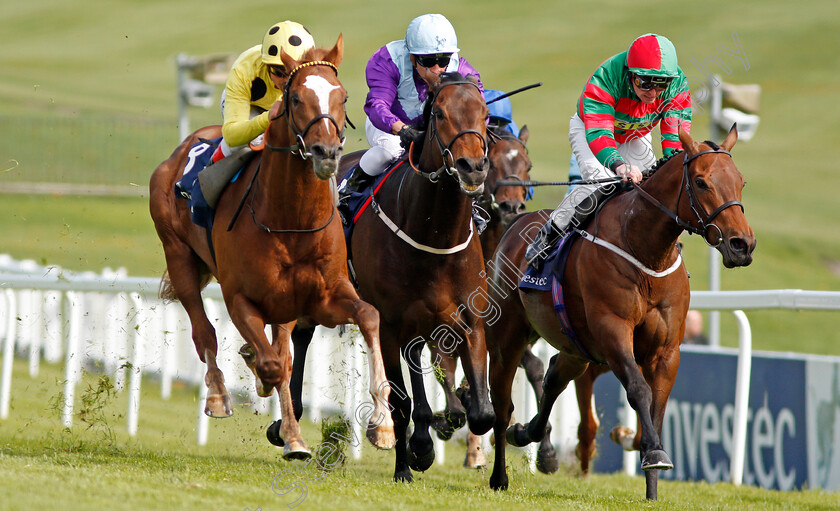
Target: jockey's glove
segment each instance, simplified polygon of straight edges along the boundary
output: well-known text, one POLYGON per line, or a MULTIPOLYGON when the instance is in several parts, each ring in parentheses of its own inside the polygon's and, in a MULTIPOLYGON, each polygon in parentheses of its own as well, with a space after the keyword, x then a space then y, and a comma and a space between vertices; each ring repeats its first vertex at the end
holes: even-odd
POLYGON ((424 136, 425 133, 414 128, 408 125, 404 125, 398 133, 400 140, 400 144, 403 149, 408 150, 412 142, 420 142, 424 136))

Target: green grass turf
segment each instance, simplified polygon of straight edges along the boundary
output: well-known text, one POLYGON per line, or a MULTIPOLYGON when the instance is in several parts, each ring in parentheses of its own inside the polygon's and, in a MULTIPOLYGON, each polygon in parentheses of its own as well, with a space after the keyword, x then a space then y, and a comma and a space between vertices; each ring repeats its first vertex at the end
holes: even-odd
MULTIPOLYGON (((469 471, 461 467, 463 448, 450 441, 445 463, 416 474, 412 485, 392 483, 394 454, 364 446, 362 460, 348 460, 343 468, 327 474, 311 468, 308 479, 301 466, 282 461, 279 450, 266 442, 263 428, 272 421, 238 405, 232 418, 211 420, 207 446, 199 447, 195 441, 196 388, 176 385, 168 402, 161 399, 159 386, 148 378, 143 381, 138 434, 132 439, 125 431, 126 391, 89 400, 88 410, 100 410, 84 423, 77 414, 72 429, 63 428, 55 404, 63 389, 63 372, 59 367, 43 364, 38 378, 29 378, 26 361, 17 360, 12 385, 12 407, 8 419, 0 421, 0 510, 59 509, 64 510, 281 509, 303 497, 297 509, 463 509, 545 509, 624 510, 630 508, 682 510, 730 509, 835 509, 840 503, 838 494, 820 491, 779 492, 727 484, 660 481, 658 502, 645 502, 643 477, 596 474, 583 481, 570 466, 551 476, 528 473, 522 453, 510 448, 507 459, 510 487, 506 493, 489 490, 487 470, 469 471), (282 490, 291 484, 299 489, 283 494, 282 490)), ((93 396, 101 375, 87 373, 77 388, 76 411, 82 411, 82 396, 93 396)), ((316 449, 322 438, 314 423, 302 421, 303 434, 311 449, 316 449)))

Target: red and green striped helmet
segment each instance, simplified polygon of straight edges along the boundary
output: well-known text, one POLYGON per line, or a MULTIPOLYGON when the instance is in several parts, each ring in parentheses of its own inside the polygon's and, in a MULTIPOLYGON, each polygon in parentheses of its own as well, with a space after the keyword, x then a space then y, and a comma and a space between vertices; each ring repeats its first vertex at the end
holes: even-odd
POLYGON ((630 72, 640 76, 677 77, 679 72, 676 50, 672 42, 664 36, 653 34, 645 34, 634 40, 627 51, 627 65, 630 72))

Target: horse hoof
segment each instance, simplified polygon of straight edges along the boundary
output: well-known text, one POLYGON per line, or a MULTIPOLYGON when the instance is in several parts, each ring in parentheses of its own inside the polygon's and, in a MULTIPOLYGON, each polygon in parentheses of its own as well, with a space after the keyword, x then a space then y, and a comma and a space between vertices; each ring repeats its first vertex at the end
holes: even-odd
POLYGON ((206 398, 204 414, 213 418, 223 418, 230 417, 233 413, 233 411, 229 394, 213 394, 215 395, 210 395, 206 398))
POLYGON ((491 475, 490 482, 490 486, 493 490, 500 491, 504 491, 508 489, 509 483, 508 478, 506 473, 503 473, 501 476, 497 477, 495 473, 491 475))
POLYGON ((551 449, 540 449, 537 454, 536 467, 541 473, 549 475, 559 471, 559 462, 557 459, 556 453, 553 448, 551 449))
POLYGON ((463 467, 470 469, 481 469, 487 466, 487 462, 484 453, 480 450, 474 452, 467 452, 465 458, 463 467))
POLYGON ((399 471, 395 471, 394 477, 394 481, 398 483, 410 483, 414 480, 410 470, 407 467, 405 470, 399 471))
POLYGON ((524 447, 532 443, 527 432, 527 428, 521 424, 518 423, 508 427, 505 435, 507 443, 516 447, 524 447))
POLYGON ((621 446, 626 451, 633 451, 633 442, 635 435, 635 431, 625 426, 620 425, 613 428, 610 433, 610 439, 615 443, 621 446))
POLYGON ((283 439, 280 434, 282 424, 282 420, 277 420, 272 423, 267 429, 266 434, 268 441, 273 445, 279 447, 284 447, 285 443, 283 439))
POLYGON ((388 450, 393 448, 396 442, 393 426, 381 426, 373 428, 369 426, 366 432, 366 437, 372 445, 378 449, 384 450, 388 450))
POLYGON ((673 469, 674 466, 666 452, 663 450, 651 450, 644 454, 642 458, 641 467, 642 471, 647 471, 656 469, 667 470, 673 469))
POLYGON ((432 445, 428 452, 418 455, 410 447, 407 449, 408 461, 409 466, 413 471, 424 472, 430 468, 435 459, 435 453, 432 445))
POLYGON ((283 459, 291 461, 294 460, 309 460, 313 455, 302 441, 297 441, 295 442, 291 442, 284 447, 283 454, 283 459))

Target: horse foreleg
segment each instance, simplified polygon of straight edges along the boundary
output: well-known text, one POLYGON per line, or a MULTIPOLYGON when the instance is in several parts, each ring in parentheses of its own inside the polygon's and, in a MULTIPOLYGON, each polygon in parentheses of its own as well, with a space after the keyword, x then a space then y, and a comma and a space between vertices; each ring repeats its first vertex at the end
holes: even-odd
POLYGON ((483 328, 472 328, 471 333, 467 334, 467 343, 460 342, 457 348, 469 385, 469 397, 467 411, 467 417, 470 431, 476 435, 483 435, 494 425, 495 415, 489 397, 489 392, 487 378, 487 359, 488 355, 483 328))
MULTIPOLYGON (((644 471, 673 468, 673 464, 667 454, 662 447, 658 430, 654 425, 651 417, 652 389, 642 376, 641 372, 635 362, 632 354, 625 351, 620 351, 607 359, 613 372, 625 388, 629 404, 638 414, 641 432, 640 450, 641 458, 641 467, 644 471)), ((649 491, 652 485, 648 485, 649 491)), ((654 493, 653 499, 655 499, 655 488, 654 493)), ((652 498, 649 493, 648 498, 652 498)))
MULTIPOLYGON (((542 398, 543 392, 544 367, 541 360, 533 354, 530 346, 527 346, 522 355, 519 366, 524 369, 527 378, 531 386, 534 391, 536 400, 538 405, 542 398)), ((551 427, 548 425, 544 436, 540 442, 537 454, 536 466, 539 471, 546 474, 551 474, 556 472, 559 468, 559 463, 557 459, 557 454, 551 441, 551 427)))
POLYGON ((380 338, 380 319, 378 311, 372 306, 359 298, 349 281, 344 281, 324 304, 315 319, 322 324, 344 324, 352 322, 358 325, 367 346, 369 372, 369 392, 373 400, 374 409, 368 420, 366 436, 373 445, 380 449, 391 449, 395 443, 394 423, 388 406, 391 389, 385 369, 380 338))
MULTIPOLYGON (((652 401, 650 409, 651 418, 656 435, 660 438, 667 402, 676 377, 680 359, 679 342, 673 342, 666 345, 656 359, 658 363, 652 366, 646 364, 643 369, 646 381, 652 390, 652 401)), ((659 470, 673 468, 673 464, 667 458, 667 454, 662 451, 667 464, 663 462, 646 471, 646 497, 650 500, 656 500, 659 470)), ((655 456, 649 453, 647 457, 649 462, 654 461, 655 456)), ((644 463, 645 455, 643 451, 642 456, 644 463)))
POLYGON ((567 387, 569 382, 583 373, 588 365, 586 361, 575 357, 569 356, 561 352, 556 355, 551 359, 544 383, 544 393, 540 401, 537 415, 525 426, 518 424, 511 426, 506 433, 508 442, 519 447, 524 447, 530 443, 539 441, 545 436, 550 413, 554 403, 562 391, 567 387))
POLYGON ((446 399, 446 406, 443 411, 434 414, 431 426, 441 440, 449 440, 454 432, 463 427, 466 422, 466 410, 457 395, 455 377, 457 366, 456 354, 443 352, 434 343, 428 343, 432 359, 439 361, 440 371, 435 376, 442 388, 446 399))
POLYGON ((411 342, 402 352, 409 367, 409 374, 412 388, 413 408, 412 417, 414 424, 414 431, 409 441, 408 459, 410 468, 415 471, 424 472, 431 466, 435 458, 434 446, 428 429, 432 419, 432 412, 426 397, 423 369, 421 365, 421 354, 424 344, 421 340, 411 342))
POLYGON ((501 348, 490 350, 490 390, 495 414, 494 427, 495 443, 494 466, 489 482, 492 489, 497 490, 507 490, 509 482, 507 472, 505 451, 506 445, 506 439, 505 432, 509 425, 514 408, 511 398, 512 386, 517 367, 516 361, 520 360, 523 347, 518 350, 514 348, 506 349, 502 352, 501 348))
POLYGON ((280 430, 280 435, 284 442, 283 459, 307 459, 312 456, 300 433, 299 422, 295 419, 289 382, 291 377, 292 365, 290 347, 290 337, 295 321, 282 325, 272 325, 273 340, 270 344, 265 334, 265 322, 252 302, 238 293, 228 300, 228 308, 232 320, 243 338, 254 351, 254 368, 258 379, 265 389, 277 388, 283 420, 280 430))
POLYGON ((467 449, 463 466, 466 468, 475 469, 484 468, 487 463, 485 455, 483 451, 483 437, 467 432, 467 449))
POLYGON ((593 395, 595 378, 609 370, 607 366, 599 365, 590 365, 583 375, 575 380, 576 395, 581 419, 578 430, 578 445, 576 449, 577 456, 580 461, 581 473, 583 477, 588 476, 591 461, 596 452, 596 445, 595 440, 599 424, 597 417, 593 409, 593 395))
POLYGON ((304 371, 306 355, 308 348, 314 335, 315 327, 305 328, 296 325, 291 334, 291 337, 294 347, 293 368, 290 383, 290 389, 294 410, 295 417, 298 421, 302 416, 303 411, 302 400, 302 391, 304 371))
POLYGON ((384 337, 385 340, 382 345, 382 353, 386 375, 391 386, 389 398, 389 402, 394 423, 395 445, 395 464, 394 481, 399 482, 411 482, 413 478, 408 462, 407 447, 407 431, 411 410, 411 401, 407 394, 400 363, 399 349, 395 342, 390 342, 393 337, 384 337))
POLYGON ((216 333, 206 314, 201 295, 202 282, 208 277, 205 265, 188 246, 168 240, 164 245, 169 278, 169 284, 188 315, 190 321, 193 341, 200 360, 206 363, 207 369, 204 380, 208 390, 205 406, 205 415, 216 418, 229 417, 233 412, 230 395, 224 383, 224 375, 216 363, 217 347, 216 333), (205 267, 205 274, 199 269, 205 267))

